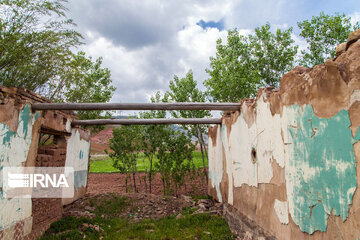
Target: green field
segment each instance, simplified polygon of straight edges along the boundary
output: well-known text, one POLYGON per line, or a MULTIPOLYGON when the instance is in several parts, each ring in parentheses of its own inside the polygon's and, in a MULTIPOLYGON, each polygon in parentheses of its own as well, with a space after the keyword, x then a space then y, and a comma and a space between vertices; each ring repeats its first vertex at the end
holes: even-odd
MULTIPOLYGON (((108 157, 104 157, 100 158, 97 158, 92 160, 90 164, 90 172, 93 173, 108 173, 119 172, 119 170, 113 167, 113 160, 108 157)), ((137 165, 138 172, 145 172, 146 169, 149 169, 149 162, 146 157, 142 154, 141 154, 139 159, 137 165)), ((194 163, 197 168, 202 168, 203 166, 201 152, 199 151, 194 151, 193 154, 193 159, 194 163)), ((159 160, 155 157, 153 164, 154 163, 159 160)), ((208 162, 206 158, 206 167, 208 164, 208 162)))

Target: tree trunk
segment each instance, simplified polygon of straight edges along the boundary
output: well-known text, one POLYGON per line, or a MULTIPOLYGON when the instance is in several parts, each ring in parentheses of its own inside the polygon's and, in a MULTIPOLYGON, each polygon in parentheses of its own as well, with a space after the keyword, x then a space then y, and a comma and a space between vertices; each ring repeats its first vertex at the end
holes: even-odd
POLYGON ((153 156, 152 156, 149 158, 150 164, 149 179, 149 193, 152 193, 152 189, 151 185, 152 179, 151 180, 152 176, 152 160, 153 156))
POLYGON ((126 193, 128 193, 127 182, 128 184, 128 175, 126 172, 125 186, 126 193))
POLYGON ((202 132, 201 135, 201 141, 203 142, 204 150, 206 158, 206 159, 210 159, 208 157, 208 151, 207 151, 205 142, 203 136, 202 132))
POLYGON ((209 160, 208 152, 207 151, 206 146, 203 135, 204 134, 200 133, 202 143, 203 143, 205 155, 207 160, 209 160))
MULTIPOLYGON (((141 191, 141 188, 142 180, 139 172, 138 176, 139 184, 139 190, 137 191, 141 191)), ((145 188, 145 193, 146 191, 146 185, 144 186, 145 188)))
MULTIPOLYGON (((201 133, 200 132, 201 139, 205 154, 207 160, 209 160, 208 156, 208 152, 207 151, 205 142, 203 138, 203 134, 201 133)), ((204 168, 206 173, 207 185, 208 183, 208 175, 206 166, 206 164, 204 168)))
POLYGON ((163 194, 166 195, 166 191, 165 180, 163 176, 162 176, 163 190, 163 194))
POLYGON ((206 180, 207 185, 208 183, 208 178, 206 166, 204 154, 203 147, 203 143, 201 135, 202 135, 202 134, 198 128, 197 129, 197 133, 198 133, 197 137, 199 141, 200 145, 201 152, 202 156, 203 164, 203 168, 206 180))
POLYGON ((148 189, 147 187, 146 174, 145 174, 143 178, 145 189, 145 193, 147 193, 148 189))
POLYGON ((187 183, 186 179, 187 180, 185 176, 184 188, 185 192, 185 195, 187 195, 187 191, 186 184, 187 186, 186 181, 187 183))
POLYGON ((135 192, 137 192, 136 185, 135 172, 133 172, 133 180, 134 188, 135 192))

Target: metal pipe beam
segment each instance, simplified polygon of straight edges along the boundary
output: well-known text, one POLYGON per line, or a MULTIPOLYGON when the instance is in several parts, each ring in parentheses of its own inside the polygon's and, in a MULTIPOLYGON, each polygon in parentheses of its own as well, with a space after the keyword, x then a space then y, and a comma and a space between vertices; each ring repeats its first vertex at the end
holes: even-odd
POLYGON ((174 119, 176 118, 169 119, 163 118, 165 119, 107 119, 85 120, 73 120, 72 123, 73 126, 80 125, 136 125, 167 124, 183 124, 181 125, 190 124, 221 124, 222 121, 221 118, 182 118, 174 119))
POLYGON ((191 103, 185 102, 183 103, 36 103, 32 104, 32 110, 36 111, 39 110, 210 110, 235 111, 240 109, 240 103, 191 103))

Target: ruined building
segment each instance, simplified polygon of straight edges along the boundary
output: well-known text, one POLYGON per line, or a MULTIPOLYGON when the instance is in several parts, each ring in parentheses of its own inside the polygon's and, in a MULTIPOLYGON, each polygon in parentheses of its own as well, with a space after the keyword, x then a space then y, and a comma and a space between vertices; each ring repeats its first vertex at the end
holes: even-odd
POLYGON ((90 144, 90 136, 89 132, 80 128, 72 128, 71 121, 77 117, 73 112, 55 111, 45 111, 33 112, 31 108, 31 103, 45 103, 50 101, 30 91, 24 89, 0 87, 0 186, 2 190, 3 186, 3 167, 64 167, 69 166, 74 168, 74 198, 4 198, 2 191, 0 198, 0 239, 35 239, 41 235, 49 226, 53 222, 62 217, 62 206, 72 202, 85 194, 86 190, 90 144), (54 144, 47 146, 39 146, 39 139, 41 134, 47 134, 52 136, 54 144))
POLYGON ((349 41, 337 48, 337 57, 311 69, 298 67, 282 77, 279 90, 269 89, 261 89, 255 99, 241 101, 241 111, 229 112, 222 117, 222 125, 209 128, 209 169, 210 175, 209 194, 219 201, 225 203, 224 212, 233 231, 246 233, 248 239, 259 239, 263 236, 272 236, 278 239, 360 239, 360 72, 360 31, 350 34, 349 41))

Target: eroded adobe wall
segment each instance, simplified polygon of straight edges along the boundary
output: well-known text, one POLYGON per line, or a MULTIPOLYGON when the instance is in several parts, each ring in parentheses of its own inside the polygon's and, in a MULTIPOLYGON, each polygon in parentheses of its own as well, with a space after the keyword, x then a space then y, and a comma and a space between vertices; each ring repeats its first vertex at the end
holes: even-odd
POLYGON ((89 132, 79 128, 71 128, 71 120, 77 117, 72 112, 58 111, 43 111, 33 112, 31 109, 31 104, 37 102, 48 102, 50 101, 30 91, 18 88, 5 88, 0 86, 0 188, 1 192, 0 201, 0 239, 13 239, 17 238, 21 239, 25 237, 33 239, 39 236, 49 225, 53 221, 61 217, 63 204, 69 203, 84 195, 86 190, 88 163, 89 159, 90 139, 89 132), (73 199, 44 199, 16 198, 8 199, 4 197, 2 190, 3 179, 2 176, 2 171, 4 167, 36 167, 60 167, 69 166, 74 168, 75 172, 75 195, 73 199), (39 141, 40 133, 45 133, 54 135, 54 145, 50 146, 39 146, 39 141))
POLYGON ((210 174, 209 193, 218 200, 226 203, 237 212, 239 217, 254 222, 270 235, 280 239, 355 239, 360 237, 360 169, 360 39, 360 31, 352 35, 341 55, 311 69, 301 67, 297 67, 282 78, 279 90, 263 89, 259 91, 255 100, 244 100, 241 104, 241 111, 224 114, 222 125, 209 129, 209 170, 210 174))

